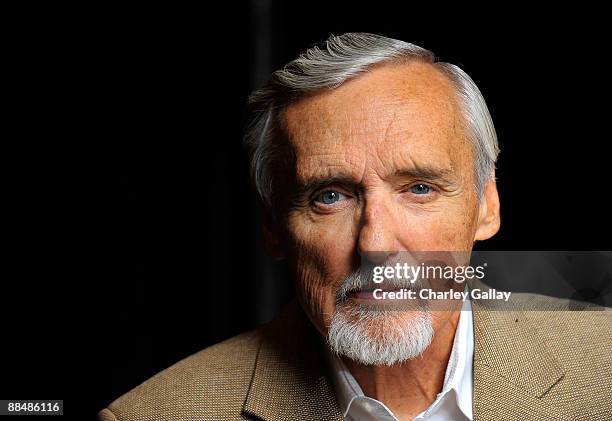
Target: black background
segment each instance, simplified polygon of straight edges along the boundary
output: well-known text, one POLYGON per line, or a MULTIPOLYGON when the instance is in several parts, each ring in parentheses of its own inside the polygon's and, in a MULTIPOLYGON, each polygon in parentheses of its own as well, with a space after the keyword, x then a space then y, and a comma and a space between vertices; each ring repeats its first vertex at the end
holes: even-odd
POLYGON ((256 200, 250 189, 241 139, 246 97, 272 71, 330 33, 361 31, 378 33, 415 43, 433 51, 440 59, 460 65, 476 82, 487 100, 502 148, 497 173, 502 206, 502 227, 497 236, 480 247, 493 250, 609 250, 609 69, 604 63, 609 51, 597 10, 417 10, 411 5, 301 2, 255 1, 190 10, 144 9, 64 10, 28 10, 4 17, 16 22, 7 35, 6 65, 13 75, 5 81, 15 91, 7 115, 11 125, 4 156, 7 253, 0 314, 3 326, 0 384, 3 399, 60 398, 66 401, 66 414, 91 416, 106 404, 162 369, 200 349, 269 320, 291 294, 291 282, 284 271, 265 258, 260 245, 256 200))

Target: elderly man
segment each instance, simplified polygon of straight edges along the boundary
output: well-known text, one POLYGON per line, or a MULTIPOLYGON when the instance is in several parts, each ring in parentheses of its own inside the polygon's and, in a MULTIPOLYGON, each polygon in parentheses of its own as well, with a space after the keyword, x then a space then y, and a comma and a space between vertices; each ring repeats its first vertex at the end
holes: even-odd
POLYGON ((271 256, 288 261, 294 277, 297 300, 269 325, 210 347, 164 371, 111 404, 99 414, 100 420, 369 420, 574 419, 612 419, 612 363, 609 357, 612 320, 608 311, 562 312, 554 299, 538 298, 548 311, 490 311, 467 299, 464 307, 438 311, 376 308, 362 261, 385 262, 397 254, 424 251, 471 251, 474 242, 489 239, 500 227, 500 208, 495 179, 495 164, 498 152, 495 130, 482 95, 468 75, 454 65, 436 62, 431 52, 409 43, 370 34, 347 33, 312 48, 272 75, 271 82, 250 97, 252 118, 244 139, 250 153, 253 180, 267 212, 263 222, 266 249, 271 256))

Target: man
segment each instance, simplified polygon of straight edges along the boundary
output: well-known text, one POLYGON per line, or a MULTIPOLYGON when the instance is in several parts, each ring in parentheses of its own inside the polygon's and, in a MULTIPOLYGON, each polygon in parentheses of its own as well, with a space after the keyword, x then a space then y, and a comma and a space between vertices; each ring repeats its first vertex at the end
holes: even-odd
MULTIPOLYGON (((541 311, 512 310, 496 311, 467 299, 462 310, 454 306, 438 312, 422 308, 380 309, 372 298, 374 287, 363 263, 385 264, 401 256, 427 251, 470 252, 475 241, 487 240, 500 229, 500 210, 494 171, 498 150, 495 131, 484 100, 474 82, 457 66, 435 62, 432 53, 409 43, 369 34, 347 33, 312 48, 271 76, 271 81, 249 99, 253 117, 245 138, 251 157, 252 177, 267 212, 263 224, 267 253, 290 263, 296 287, 297 300, 270 324, 207 349, 162 372, 119 399, 100 413, 100 420, 262 420, 561 419, 604 419, 612 417, 612 363, 609 357, 612 319, 608 311, 562 312, 563 304, 550 298, 530 298, 531 305, 541 311)), ((398 292, 397 276, 393 285, 382 292, 398 292)))

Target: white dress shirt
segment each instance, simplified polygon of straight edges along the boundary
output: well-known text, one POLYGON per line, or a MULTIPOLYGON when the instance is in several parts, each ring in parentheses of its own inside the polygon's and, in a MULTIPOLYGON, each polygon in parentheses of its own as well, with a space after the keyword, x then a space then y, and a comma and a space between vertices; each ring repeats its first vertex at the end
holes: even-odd
MULTIPOLYGON (((473 420, 472 408, 473 396, 473 357, 474 349, 473 322, 471 308, 471 303, 468 298, 464 303, 460 316, 454 339, 453 346, 447 367, 442 390, 430 407, 416 416, 415 420, 439 421, 454 420, 473 420)), ((360 386, 342 361, 336 354, 328 353, 330 362, 334 387, 338 403, 345 419, 349 421, 399 421, 385 404, 375 399, 365 396, 360 386)))

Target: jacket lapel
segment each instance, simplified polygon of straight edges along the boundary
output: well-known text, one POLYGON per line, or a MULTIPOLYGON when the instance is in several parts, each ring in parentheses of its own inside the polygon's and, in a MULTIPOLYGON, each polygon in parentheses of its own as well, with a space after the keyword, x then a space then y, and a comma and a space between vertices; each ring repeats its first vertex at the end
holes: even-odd
POLYGON ((285 312, 266 328, 257 358, 252 381, 243 408, 245 414, 264 420, 295 419, 338 420, 342 419, 332 388, 325 374, 326 367, 318 346, 320 340, 310 323, 305 317, 298 305, 294 301, 285 312))
POLYGON ((564 377, 564 370, 545 346, 538 339, 537 332, 530 322, 528 312, 488 309, 480 302, 473 301, 473 310, 475 346, 474 361, 474 419, 567 419, 559 409, 550 407, 542 399, 549 390, 564 377))

